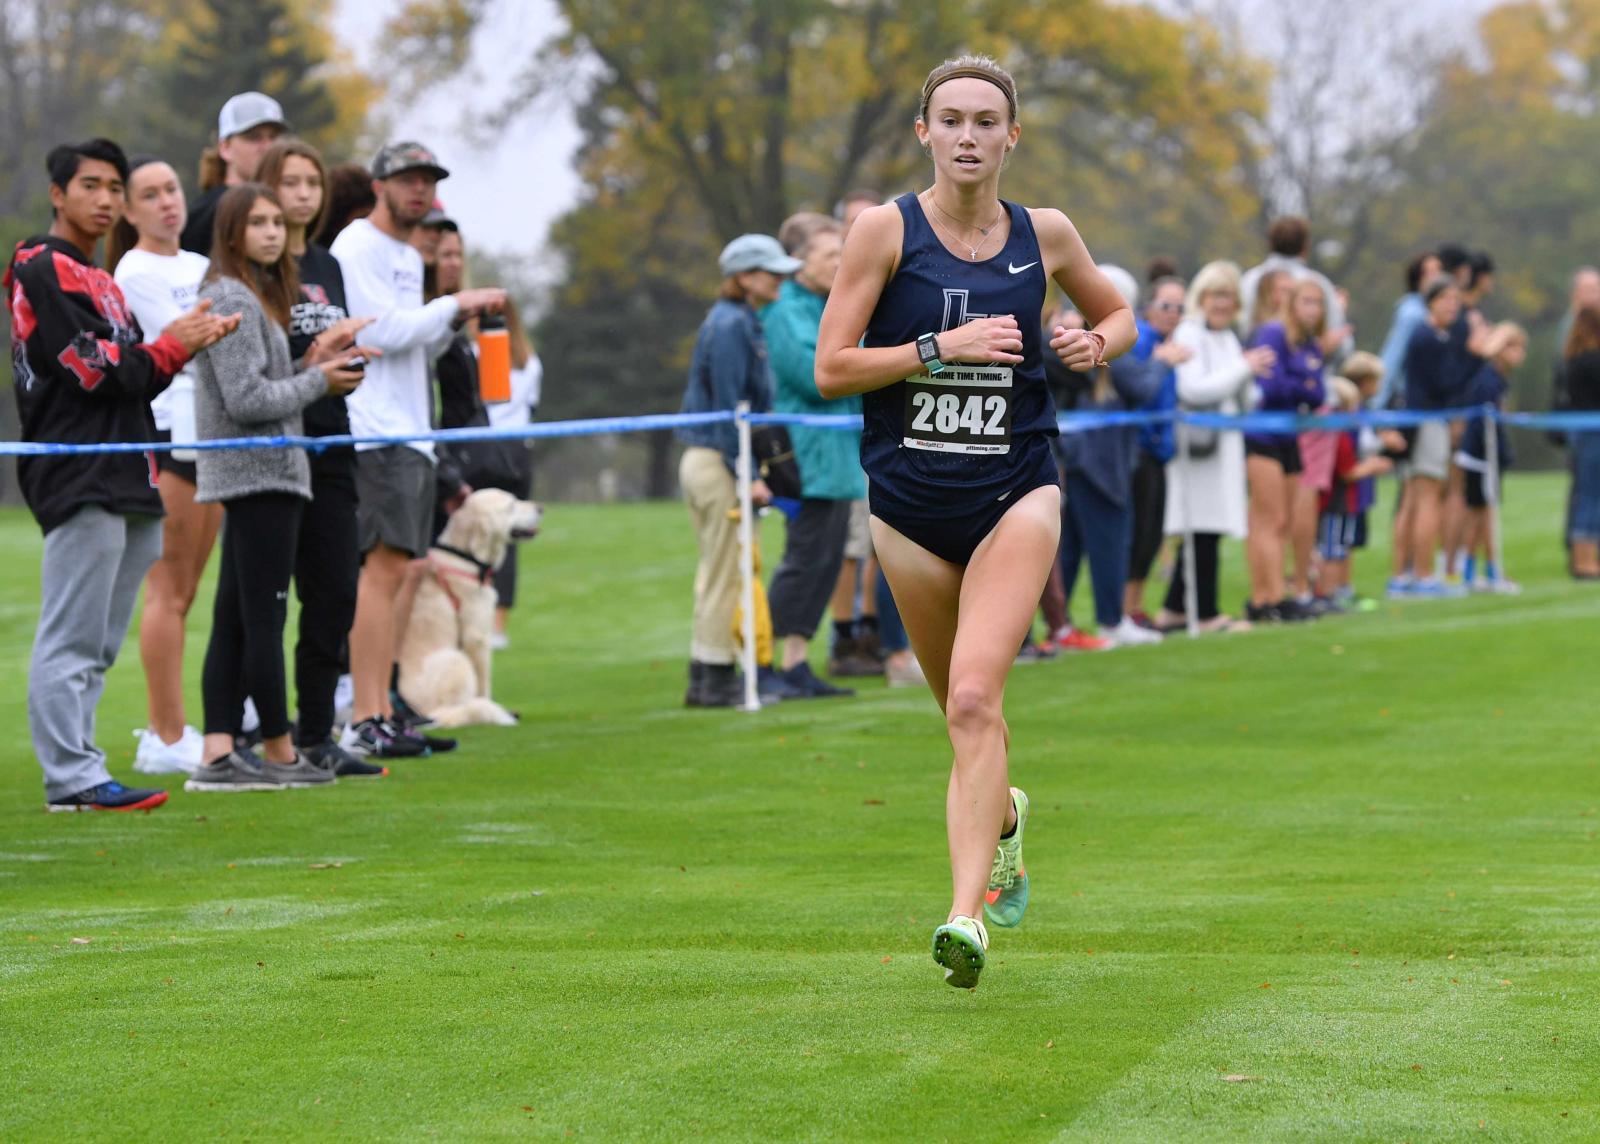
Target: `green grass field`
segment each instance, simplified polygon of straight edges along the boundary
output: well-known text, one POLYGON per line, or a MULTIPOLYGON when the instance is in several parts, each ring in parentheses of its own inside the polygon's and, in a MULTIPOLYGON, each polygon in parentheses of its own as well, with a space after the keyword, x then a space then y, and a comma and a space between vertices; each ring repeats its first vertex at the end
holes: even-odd
MULTIPOLYGON (((1023 928, 998 935, 979 991, 950 990, 926 950, 949 899, 942 805, 949 746, 930 697, 869 687, 855 701, 787 705, 755 715, 681 708, 693 545, 681 506, 552 507, 528 558, 512 648, 497 659, 497 697, 524 715, 520 728, 469 730, 457 755, 397 765, 389 781, 275 795, 175 795, 153 815, 47 815, 25 732, 25 668, 36 615, 39 535, 25 514, 0 516, 11 571, 0 588, 4 710, 13 733, 0 770, 0 1138, 464 1139, 468 1138, 1018 1140, 1591 1140, 1600 1138, 1600 800, 1593 671, 1600 638, 1600 590, 1566 580, 1556 534, 1563 488, 1554 477, 1514 477, 1507 549, 1524 596, 1413 603, 1321 623, 1019 668, 1008 693, 1015 779, 1034 799, 1027 847, 1034 901, 1023 928)), ((101 738, 125 780, 145 701, 132 640, 101 710, 101 738)), ((191 627, 194 722, 208 591, 191 627)), ((1230 607, 1242 597, 1240 553, 1227 549, 1230 607)), ((1380 587, 1384 555, 1371 552, 1357 578, 1380 587)), ((781 527, 767 526, 768 569, 781 549, 781 527)))

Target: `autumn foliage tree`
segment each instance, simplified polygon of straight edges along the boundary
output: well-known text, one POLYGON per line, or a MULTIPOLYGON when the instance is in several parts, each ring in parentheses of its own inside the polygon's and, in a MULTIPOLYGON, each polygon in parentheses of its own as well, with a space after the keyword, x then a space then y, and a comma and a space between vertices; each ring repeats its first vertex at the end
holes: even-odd
MULTIPOLYGON (((569 270, 541 332, 542 354, 551 377, 582 377, 583 385, 550 387, 547 406, 551 416, 665 410, 679 400, 689 345, 715 284, 715 252, 730 238, 748 231, 772 232, 798 208, 827 210, 851 187, 867 185, 891 194, 926 183, 925 161, 911 134, 923 77, 940 60, 967 50, 986 50, 1013 68, 1022 90, 1024 135, 1006 191, 1015 198, 1067 208, 1102 255, 1131 258, 1155 247, 1189 254, 1203 236, 1242 231, 1255 205, 1235 175, 1246 140, 1237 119, 1259 108, 1259 72, 1226 52, 1203 27, 1107 0, 989 3, 936 0, 912 6, 880 0, 710 0, 667 7, 647 0, 562 0, 565 30, 544 46, 514 104, 562 91, 577 92, 585 200, 553 229, 552 245, 569 270), (1173 194, 1177 186, 1204 181, 1212 190, 1203 196, 1173 194)), ((443 45, 487 10, 484 4, 409 5, 402 18, 431 59, 462 58, 443 45)), ((666 442, 658 442, 650 468, 655 492, 667 481, 666 442)), ((402 27, 391 44, 402 55, 411 41, 402 27)))

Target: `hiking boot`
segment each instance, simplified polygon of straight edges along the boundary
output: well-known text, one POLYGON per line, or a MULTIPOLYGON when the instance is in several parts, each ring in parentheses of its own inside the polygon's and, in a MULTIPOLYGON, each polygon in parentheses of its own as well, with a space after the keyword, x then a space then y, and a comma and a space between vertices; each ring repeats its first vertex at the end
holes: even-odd
MULTIPOLYGON (((867 649, 864 639, 855 637, 837 639, 827 666, 828 674, 835 677, 858 678, 881 676, 885 673, 882 660, 867 649)), ((874 633, 870 640, 882 650, 874 633)))
POLYGON ((686 699, 686 706, 713 708, 742 707, 744 703, 744 686, 740 675, 734 665, 701 664, 703 675, 698 693, 692 691, 686 699))

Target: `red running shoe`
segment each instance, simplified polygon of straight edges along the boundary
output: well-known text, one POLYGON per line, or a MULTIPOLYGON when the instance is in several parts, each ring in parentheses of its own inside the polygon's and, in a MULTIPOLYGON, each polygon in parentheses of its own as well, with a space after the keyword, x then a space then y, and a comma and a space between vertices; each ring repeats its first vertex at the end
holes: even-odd
POLYGON ((1113 646, 1112 640, 1104 637, 1092 635, 1075 628, 1069 628, 1064 635, 1058 634, 1054 639, 1055 646, 1065 651, 1085 651, 1096 652, 1110 650, 1113 646))

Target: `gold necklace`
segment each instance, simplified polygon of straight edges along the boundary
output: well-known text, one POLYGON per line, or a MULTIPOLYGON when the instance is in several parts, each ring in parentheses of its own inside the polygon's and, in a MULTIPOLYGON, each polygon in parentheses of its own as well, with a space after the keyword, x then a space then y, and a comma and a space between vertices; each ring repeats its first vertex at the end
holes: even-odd
MULTIPOLYGON (((937 219, 932 219, 936 226, 960 246, 966 246, 969 250, 969 261, 977 261, 979 253, 987 243, 989 235, 999 224, 1005 214, 1003 204, 994 220, 986 227, 971 225, 971 229, 977 230, 982 237, 978 245, 974 246, 952 233, 948 228, 939 224, 937 219)), ((963 225, 940 207, 930 190, 928 201, 938 213, 957 226, 963 225)))

